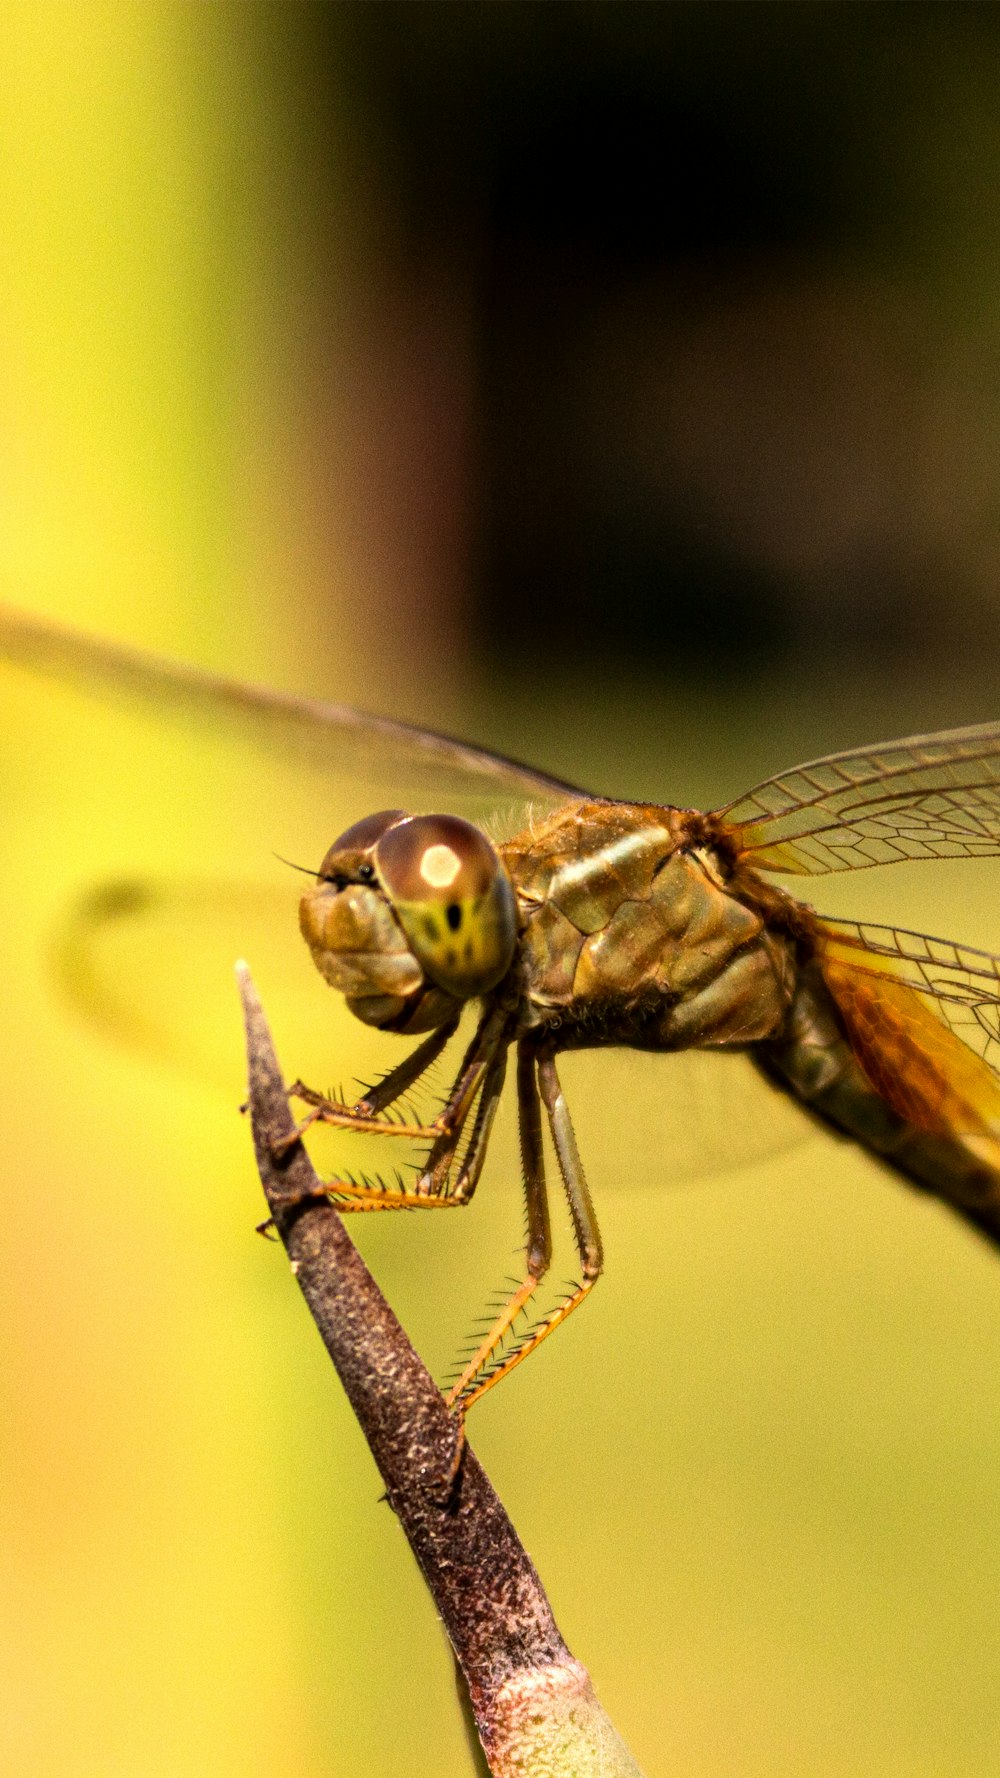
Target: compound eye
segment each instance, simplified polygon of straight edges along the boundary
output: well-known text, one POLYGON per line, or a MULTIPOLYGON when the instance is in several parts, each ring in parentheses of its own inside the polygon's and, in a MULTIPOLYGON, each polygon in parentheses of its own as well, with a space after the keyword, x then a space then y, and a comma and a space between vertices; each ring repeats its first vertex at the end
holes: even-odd
POLYGON ((374 877, 373 853, 376 843, 391 826, 405 819, 405 812, 391 809, 367 816, 352 825, 334 841, 324 858, 318 874, 320 879, 333 880, 340 877, 370 880, 374 877))
POLYGON ((373 850, 378 876, 418 961, 432 981, 457 999, 483 994, 498 983, 511 965, 516 939, 516 904, 510 880, 494 847, 476 827, 456 817, 434 814, 398 820, 384 831, 373 850))

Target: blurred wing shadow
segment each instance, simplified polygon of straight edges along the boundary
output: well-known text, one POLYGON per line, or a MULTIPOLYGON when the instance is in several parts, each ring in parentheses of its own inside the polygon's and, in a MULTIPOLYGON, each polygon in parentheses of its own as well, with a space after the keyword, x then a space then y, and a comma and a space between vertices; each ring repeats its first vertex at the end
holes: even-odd
POLYGON ((57 984, 76 1012, 108 1039, 152 1060, 239 1095, 243 1070, 240 1018, 233 982, 233 965, 245 956, 282 1025, 331 1024, 336 1005, 313 970, 296 927, 297 889, 223 880, 119 878, 90 887, 69 908, 55 932, 51 949, 57 984))

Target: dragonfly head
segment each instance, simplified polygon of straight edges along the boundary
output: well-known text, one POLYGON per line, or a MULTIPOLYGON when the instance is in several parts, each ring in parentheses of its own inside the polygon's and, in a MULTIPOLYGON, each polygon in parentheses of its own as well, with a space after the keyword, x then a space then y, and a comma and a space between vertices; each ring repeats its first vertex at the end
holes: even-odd
POLYGON ((513 959, 517 929, 516 902, 511 882, 497 852, 480 830, 460 818, 444 815, 411 816, 395 809, 369 816, 350 827, 329 849, 314 884, 302 895, 299 925, 322 976, 345 995, 352 1011, 366 1023, 410 1034, 430 1030, 454 1015, 463 1001, 486 993, 504 977, 513 959))

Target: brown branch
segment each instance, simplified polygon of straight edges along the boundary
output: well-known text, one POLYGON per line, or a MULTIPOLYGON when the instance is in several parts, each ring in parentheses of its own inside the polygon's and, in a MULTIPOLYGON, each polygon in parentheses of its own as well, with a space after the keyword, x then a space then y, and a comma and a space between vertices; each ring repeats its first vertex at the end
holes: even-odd
POLYGON ((485 1473, 468 1445, 460 1446, 456 1421, 346 1232, 300 1142, 282 1150, 281 1145, 295 1129, 266 1021, 245 965, 238 968, 247 1038, 251 1115, 257 1163, 270 1212, 304 1296, 379 1468, 389 1500, 400 1521, 444 1623, 467 1684, 475 1721, 494 1778, 517 1772, 523 1778, 583 1778, 600 1771, 607 1778, 640 1778, 639 1771, 594 1697, 588 1676, 563 1643, 539 1579, 485 1473))

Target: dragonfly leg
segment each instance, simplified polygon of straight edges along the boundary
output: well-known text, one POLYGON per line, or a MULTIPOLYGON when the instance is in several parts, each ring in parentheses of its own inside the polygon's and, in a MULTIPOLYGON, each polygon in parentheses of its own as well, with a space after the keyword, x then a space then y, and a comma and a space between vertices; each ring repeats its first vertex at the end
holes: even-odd
MULTIPOLYGON (((507 1045, 501 1042, 490 1060, 484 1080, 468 1145, 459 1173, 449 1192, 450 1199, 467 1204, 473 1196, 481 1174, 494 1121, 502 1093, 506 1074, 507 1045)), ((453 1137, 449 1172, 461 1134, 460 1128, 453 1137)), ((421 1177, 421 1182, 432 1172, 428 1166, 421 1177)))
POLYGON ((432 1207, 462 1207, 471 1201, 482 1170, 490 1133, 502 1090, 506 1066, 506 1051, 502 1048, 493 1059, 485 1080, 469 1143, 461 1168, 453 1185, 450 1178, 462 1132, 461 1126, 439 1142, 414 1186, 410 1190, 388 1188, 381 1182, 331 1180, 324 1185, 322 1195, 329 1198, 341 1213, 432 1207))
POLYGON ((422 1201, 445 1199, 449 1202, 467 1203, 473 1196, 482 1168, 505 1077, 507 1044, 505 1024, 492 1022, 484 1036, 482 1055, 478 1056, 473 1092, 466 1091, 466 1069, 464 1064, 449 1104, 454 1100, 458 1109, 455 1118, 435 1140, 411 1192, 422 1201), (455 1160, 469 1116, 475 1105, 476 1111, 471 1135, 457 1178, 452 1182, 455 1160))
POLYGON ((352 1106, 328 1098, 297 1080, 287 1091, 311 1108, 282 1146, 290 1146, 316 1121, 333 1124, 339 1127, 415 1135, 434 1135, 432 1130, 384 1118, 383 1113, 418 1081, 438 1057, 456 1031, 458 1023, 457 1016, 435 1030, 401 1062, 372 1087, 352 1106))
POLYGON ((544 1172, 540 1103, 535 1076, 536 1051, 530 1043, 524 1042, 518 1045, 517 1082, 519 1121, 527 1226, 525 1275, 479 1344, 446 1398, 448 1404, 462 1410, 512 1365, 506 1359, 476 1388, 476 1380, 488 1366, 547 1271, 551 1260, 551 1231, 544 1172))
POLYGON ((496 1007, 485 1014, 469 1046, 452 1089, 433 1127, 436 1133, 445 1139, 450 1134, 459 1135, 499 1052, 506 1047, 508 1028, 508 1015, 496 1007))
MULTIPOLYGON (((309 1191, 288 1196, 278 1207, 282 1214, 314 1204, 329 1203, 341 1214, 417 1209, 429 1207, 450 1207, 463 1201, 447 1196, 433 1197, 400 1188, 396 1189, 379 1180, 358 1179, 332 1179, 309 1191)), ((256 1226, 256 1233, 269 1237, 275 1226, 275 1218, 271 1217, 256 1226)))
POLYGON ((361 1115, 374 1118, 378 1116, 399 1099, 427 1070, 440 1054, 457 1030, 459 1020, 457 1015, 431 1033, 399 1064, 366 1091, 353 1109, 361 1115))
POLYGON ((310 1105, 311 1111, 279 1145, 281 1149, 290 1147, 315 1121, 359 1132, 400 1136, 414 1140, 436 1140, 461 1127, 481 1087, 487 1067, 507 1025, 506 1015, 494 1007, 485 1013, 466 1052, 459 1074, 441 1111, 429 1125, 389 1119, 380 1114, 428 1069, 457 1028, 457 1018, 429 1036, 412 1055, 354 1107, 328 1099, 296 1081, 288 1093, 310 1105))
POLYGON ((490 1018, 480 1027, 475 1090, 471 1093, 464 1089, 469 1068, 464 1063, 456 1086, 462 1088, 457 1119, 436 1140, 415 1184, 411 1188, 390 1186, 380 1179, 333 1178, 299 1202, 326 1199, 344 1214, 441 1206, 462 1206, 471 1200, 480 1176, 495 1115, 502 1092, 506 1067, 506 1021, 490 1018), (456 1180, 450 1182, 455 1159, 472 1106, 477 1105, 471 1136, 456 1180))
POLYGON ((512 1298, 506 1314, 498 1319, 499 1334, 489 1334, 490 1352, 482 1347, 448 1396, 449 1405, 459 1405, 463 1411, 520 1363, 572 1313, 589 1293, 603 1269, 603 1247, 589 1189, 584 1174, 567 1105, 552 1054, 542 1054, 537 1063, 538 1084, 547 1115, 571 1217, 581 1268, 581 1280, 567 1296, 539 1322, 515 1340, 499 1361, 483 1375, 482 1371, 523 1305, 528 1301, 538 1281, 531 1274, 531 1249, 529 1244, 528 1277, 512 1298))

